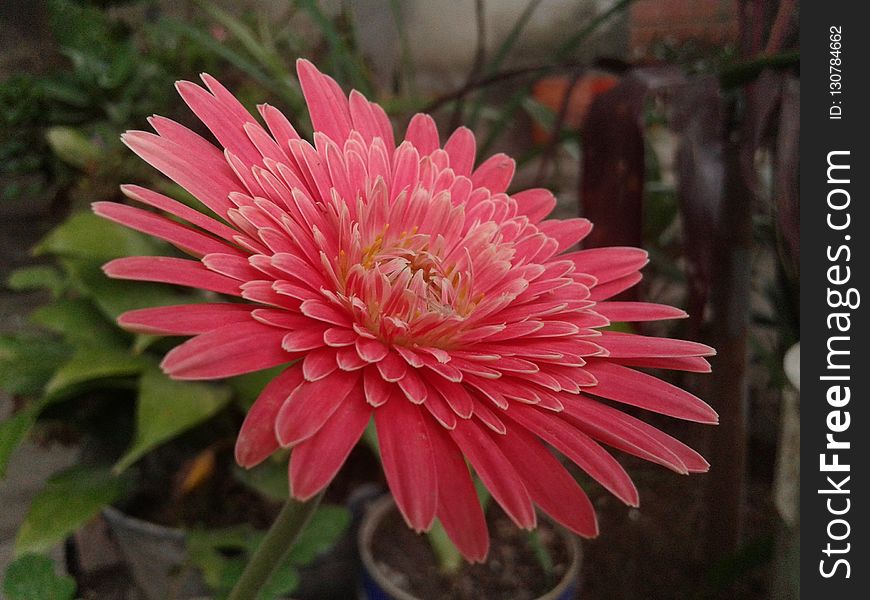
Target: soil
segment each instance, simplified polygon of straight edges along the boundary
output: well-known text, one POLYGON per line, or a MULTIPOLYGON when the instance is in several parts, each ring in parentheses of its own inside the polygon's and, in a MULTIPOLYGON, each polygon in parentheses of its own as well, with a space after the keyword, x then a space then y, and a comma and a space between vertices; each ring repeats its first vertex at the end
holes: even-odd
POLYGON ((488 509, 487 519, 491 537, 490 553, 486 562, 482 564, 463 563, 458 573, 447 576, 439 570, 436 559, 426 536, 415 534, 404 522, 396 509, 389 511, 374 533, 371 547, 379 568, 396 586, 424 600, 532 600, 550 591, 562 578, 570 566, 570 550, 563 538, 551 523, 541 518, 537 532, 539 541, 551 557, 553 567, 549 573, 544 571, 530 542, 530 534, 514 525, 494 502, 488 509))

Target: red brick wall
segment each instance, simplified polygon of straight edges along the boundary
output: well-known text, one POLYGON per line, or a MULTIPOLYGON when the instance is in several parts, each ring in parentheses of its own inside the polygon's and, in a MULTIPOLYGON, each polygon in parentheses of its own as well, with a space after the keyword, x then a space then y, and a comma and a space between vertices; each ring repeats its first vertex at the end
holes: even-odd
POLYGON ((630 50, 633 56, 638 57, 646 56, 657 42, 664 41, 677 43, 692 40, 708 45, 717 45, 736 40, 737 33, 737 0, 639 0, 631 5, 629 30, 630 50))

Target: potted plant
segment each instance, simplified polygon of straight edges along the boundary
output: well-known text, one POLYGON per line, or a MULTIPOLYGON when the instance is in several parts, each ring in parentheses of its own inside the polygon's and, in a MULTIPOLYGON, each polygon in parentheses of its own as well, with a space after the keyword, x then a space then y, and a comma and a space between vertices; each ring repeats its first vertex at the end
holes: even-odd
POLYGON ((708 371, 711 348, 697 343, 604 330, 611 322, 657 320, 686 316, 681 310, 657 304, 611 301, 610 297, 638 283, 647 253, 630 247, 567 251, 592 229, 585 219, 545 220, 555 201, 550 191, 533 189, 507 195, 515 164, 505 155, 492 156, 475 168, 474 135, 459 127, 442 146, 433 119, 417 114, 398 147, 386 113, 355 91, 347 98, 337 83, 303 59, 298 62, 299 77, 315 129, 314 146, 303 139, 275 107, 260 105, 265 128, 214 78, 204 75, 205 88, 189 82, 178 83, 180 94, 224 147, 224 152, 175 122, 154 120, 155 133, 127 132, 126 145, 197 198, 208 209, 199 213, 165 196, 138 187, 124 190, 131 200, 169 213, 186 224, 134 207, 103 203, 94 206, 99 215, 171 242, 190 257, 129 256, 107 262, 103 271, 113 279, 169 283, 215 292, 233 300, 212 304, 147 308, 123 313, 119 322, 133 332, 194 337, 169 351, 160 366, 173 380, 223 379, 280 365, 281 369, 249 410, 236 441, 235 460, 248 469, 289 447, 290 497, 229 595, 233 600, 256 597, 316 509, 324 491, 367 428, 377 437, 386 479, 404 521, 415 531, 430 530, 437 518, 459 553, 473 563, 485 559, 491 540, 468 464, 514 524, 527 529, 536 526, 535 506, 578 535, 596 536, 597 525, 590 499, 544 443, 553 446, 627 504, 637 505, 637 492, 626 473, 602 443, 686 473, 707 470, 704 459, 678 441, 603 401, 627 404, 682 419, 715 424, 717 414, 700 399, 636 368, 708 371))

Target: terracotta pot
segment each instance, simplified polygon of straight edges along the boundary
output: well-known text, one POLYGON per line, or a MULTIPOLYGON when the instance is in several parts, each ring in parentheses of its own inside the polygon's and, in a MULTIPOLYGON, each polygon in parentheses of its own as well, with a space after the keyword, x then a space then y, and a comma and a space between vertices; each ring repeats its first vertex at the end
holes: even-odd
MULTIPOLYGON (((397 510, 392 496, 386 495, 370 505, 361 525, 358 536, 358 543, 362 567, 362 589, 360 595, 360 600, 421 600, 418 597, 396 586, 390 579, 386 577, 378 566, 372 552, 372 539, 382 520, 392 511, 397 510)), ((570 556, 569 566, 560 581, 548 592, 536 599, 538 600, 576 600, 579 590, 578 579, 582 557, 580 546, 576 538, 560 527, 557 527, 558 534, 562 536, 570 556)))

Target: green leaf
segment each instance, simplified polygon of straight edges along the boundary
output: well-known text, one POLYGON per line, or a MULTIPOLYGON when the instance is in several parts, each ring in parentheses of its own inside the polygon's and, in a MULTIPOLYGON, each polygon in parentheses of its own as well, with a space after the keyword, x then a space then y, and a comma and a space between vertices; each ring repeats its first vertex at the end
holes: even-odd
POLYGON ((0 389, 12 395, 36 395, 41 391, 54 373, 70 357, 70 348, 50 337, 26 334, 15 336, 0 336, 0 389))
POLYGON ((71 127, 56 126, 49 129, 45 134, 47 142, 57 157, 68 164, 79 169, 85 169, 98 163, 102 153, 96 145, 79 131, 71 127))
POLYGON ((242 375, 233 377, 226 380, 227 384, 232 388, 238 397, 241 405, 245 410, 249 409, 266 385, 288 367, 285 364, 280 366, 271 368, 242 375))
POLYGON ((21 443, 35 422, 38 411, 34 405, 20 410, 10 417, 0 423, 0 479, 5 477, 10 459, 15 450, 21 443))
POLYGON ((236 466, 233 470, 234 476, 241 482, 266 497, 279 502, 285 502, 289 495, 289 486, 286 452, 277 457, 277 455, 250 469, 246 469, 236 466))
POLYGON ((41 307, 32 313, 31 318, 34 322, 49 330, 64 336, 67 340, 74 344, 78 344, 102 346, 111 346, 123 348, 127 345, 127 336, 117 327, 108 321, 104 315, 91 302, 83 298, 59 300, 41 307))
POLYGON ((25 554, 10 564, 6 571, 3 584, 3 593, 7 600, 71 600, 75 597, 76 585, 75 580, 67 575, 56 575, 54 562, 48 557, 36 554, 25 554))
POLYGON ((96 261, 105 261, 124 256, 160 254, 167 247, 149 237, 111 222, 90 212, 80 212, 73 215, 63 223, 47 234, 37 245, 33 251, 38 255, 50 254, 86 258, 96 261))
POLYGON ((114 477, 104 468, 75 467, 52 477, 34 499, 18 533, 15 544, 16 557, 28 552, 42 552, 50 549, 95 516, 106 506, 118 499, 122 494, 124 487, 123 480, 114 477))
POLYGON ((134 309, 192 303, 203 300, 203 296, 184 292, 173 286, 153 283, 112 279, 105 276, 99 264, 89 261, 66 259, 62 261, 78 290, 93 300, 99 309, 110 319, 115 320, 121 313, 134 309))
POLYGON ((47 290, 51 293, 52 297, 57 298, 63 291, 66 285, 64 278, 55 268, 43 265, 21 268, 12 272, 7 281, 8 287, 14 291, 47 290))
POLYGON ((126 453, 116 464, 112 470, 119 474, 153 448, 176 436, 211 417, 224 407, 231 397, 231 392, 228 388, 211 384, 186 382, 172 380, 157 370, 149 370, 140 378, 137 412, 137 429, 133 443, 126 453))
POLYGON ((132 356, 124 350, 110 347, 80 346, 76 350, 72 358, 57 370, 54 375, 46 385, 45 392, 49 399, 54 400, 68 395, 76 391, 79 386, 97 380, 109 378, 124 377, 138 374, 151 365, 151 361, 141 356, 132 356))
POLYGON ((350 523, 350 513, 346 508, 336 505, 322 505, 317 510, 292 547, 289 554, 289 559, 293 564, 300 565, 308 564, 319 555, 329 550, 335 543, 350 523))

